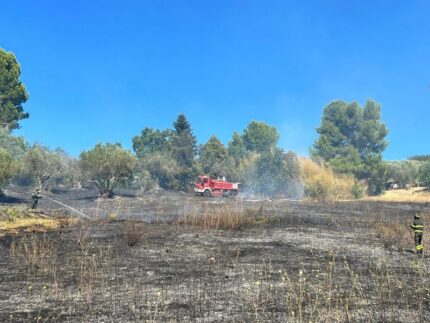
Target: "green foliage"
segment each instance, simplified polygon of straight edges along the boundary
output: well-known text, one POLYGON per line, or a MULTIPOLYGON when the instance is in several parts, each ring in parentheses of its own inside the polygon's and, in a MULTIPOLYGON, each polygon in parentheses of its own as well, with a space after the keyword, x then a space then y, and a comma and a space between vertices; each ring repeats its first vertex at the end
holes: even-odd
POLYGON ((133 149, 140 160, 137 169, 137 182, 144 180, 149 184, 157 184, 161 187, 167 189, 174 189, 187 190, 191 181, 192 181, 197 173, 197 165, 195 159, 197 151, 197 143, 192 131, 191 126, 184 115, 181 113, 173 124, 173 129, 167 129, 162 131, 149 128, 144 128, 139 136, 135 136, 132 140, 133 145, 133 149), (149 173, 150 179, 147 178, 149 173))
POLYGON ((378 195, 382 193, 384 191, 386 183, 386 164, 382 162, 378 163, 373 164, 376 165, 371 169, 368 180, 368 191, 369 195, 378 195))
POLYGON ((421 162, 414 160, 408 160, 406 161, 401 161, 387 162, 387 179, 389 182, 391 181, 399 184, 402 189, 407 185, 415 185, 418 181, 419 170, 421 162))
POLYGON ((385 178, 376 178, 377 174, 385 176, 384 165, 382 165, 382 153, 388 145, 385 139, 388 132, 386 126, 380 122, 380 106, 374 101, 368 100, 363 109, 356 103, 347 103, 343 101, 335 101, 326 106, 324 110, 320 127, 317 130, 319 137, 315 143, 312 152, 313 158, 320 159, 325 161, 338 172, 346 174, 354 174, 357 178, 371 180, 369 187, 371 193, 380 192, 380 185, 385 178))
POLYGON ((26 154, 23 159, 23 175, 31 178, 36 181, 38 186, 41 186, 45 184, 51 179, 55 178, 55 176, 62 174, 63 169, 59 153, 54 151, 50 151, 47 147, 44 147, 40 145, 34 145, 27 150, 26 154))
POLYGON ((254 151, 260 153, 265 153, 276 147, 279 137, 278 130, 274 127, 270 126, 263 122, 252 121, 248 125, 244 131, 242 137, 245 148, 250 151, 254 151))
POLYGON ((420 161, 430 161, 430 155, 428 154, 426 155, 415 155, 410 157, 409 160, 420 161))
POLYGON ((357 183, 356 183, 352 186, 351 193, 353 198, 355 199, 359 199, 363 197, 364 193, 363 186, 361 184, 357 183))
POLYGON ((220 177, 225 176, 230 177, 232 165, 232 161, 229 157, 227 149, 224 146, 216 136, 212 136, 208 141, 208 142, 201 147, 198 161, 204 174, 209 175, 213 177, 220 177))
POLYGON ((7 52, 0 48, 0 126, 6 127, 10 130, 19 128, 19 121, 29 117, 28 113, 24 112, 22 104, 26 102, 28 98, 28 94, 24 86, 19 79, 20 77, 20 67, 13 53, 7 52))
POLYGON ((296 186, 300 172, 300 168, 296 156, 292 153, 285 154, 281 149, 277 148, 260 155, 248 176, 246 186, 255 193, 266 196, 275 197, 280 197, 284 196, 295 197, 297 193, 296 186))
POLYGON ((141 184, 141 188, 151 189, 154 184, 158 184, 162 189, 174 189, 178 187, 178 184, 176 180, 176 176, 180 171, 180 169, 176 162, 170 154, 158 152, 149 153, 140 158, 137 167, 137 179, 141 184))
POLYGON ((19 169, 19 165, 13 158, 9 152, 2 148, 0 148, 0 193, 1 191, 2 186, 3 187, 18 173, 19 169))
POLYGON ((419 177, 420 185, 426 187, 430 188, 430 161, 426 161, 420 168, 419 173, 419 177))
POLYGON ((228 144, 228 155, 234 159, 237 166, 243 158, 246 158, 249 153, 246 148, 243 140, 241 136, 236 132, 233 133, 232 139, 228 144))
POLYGON ((188 189, 189 185, 193 180, 197 174, 195 160, 197 149, 196 139, 192 131, 191 126, 184 115, 180 114, 177 119, 173 124, 174 129, 175 131, 172 140, 172 156, 181 170, 177 173, 176 179, 178 184, 178 188, 185 191, 188 189))
POLYGON ((172 130, 168 129, 163 131, 153 129, 145 127, 141 132, 140 136, 136 136, 132 138, 133 149, 136 154, 138 158, 142 157, 146 154, 157 152, 159 153, 162 152, 164 153, 170 151, 172 147, 172 143, 171 142, 174 134, 172 130))
POLYGON ((134 169, 136 162, 135 158, 130 151, 123 149, 120 144, 111 144, 98 144, 91 150, 82 152, 80 155, 80 160, 79 164, 83 174, 92 180, 98 188, 102 196, 111 197, 118 184, 122 184, 132 179, 134 169))
POLYGON ((2 148, 9 152, 13 158, 18 160, 22 159, 25 154, 26 148, 27 148, 23 137, 19 137, 13 136, 7 130, 3 128, 0 128, 0 148, 2 148))

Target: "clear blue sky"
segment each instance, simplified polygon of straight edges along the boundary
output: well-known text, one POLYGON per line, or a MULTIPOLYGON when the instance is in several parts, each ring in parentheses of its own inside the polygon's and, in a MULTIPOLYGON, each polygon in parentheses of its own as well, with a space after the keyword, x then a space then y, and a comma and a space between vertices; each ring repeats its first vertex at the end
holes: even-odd
POLYGON ((173 1, 86 1, 82 0, 54 1, 45 0, 29 1, 2 1, 0 8, 0 47, 15 53, 21 65, 23 80, 31 96, 24 108, 32 116, 21 123, 22 127, 16 134, 24 135, 30 143, 39 142, 52 147, 62 147, 74 156, 100 142, 119 142, 131 148, 131 138, 139 133, 145 126, 162 129, 170 127, 179 113, 185 113, 190 121, 199 142, 203 143, 214 133, 226 144, 234 131, 242 131, 251 119, 264 121, 280 129, 280 147, 306 155, 314 140, 324 106, 336 98, 363 103, 370 97, 382 104, 382 118, 390 130, 388 138, 390 144, 385 154, 386 159, 403 159, 413 154, 430 153, 430 1, 381 1, 247 1, 243 0, 173 1))

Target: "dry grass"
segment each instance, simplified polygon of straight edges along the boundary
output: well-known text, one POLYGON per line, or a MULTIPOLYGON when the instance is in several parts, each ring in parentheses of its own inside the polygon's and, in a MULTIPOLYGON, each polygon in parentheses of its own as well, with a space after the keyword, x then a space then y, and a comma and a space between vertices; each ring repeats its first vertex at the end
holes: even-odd
POLYGON ((355 180, 352 176, 340 175, 334 173, 332 169, 307 158, 301 158, 300 161, 302 176, 305 186, 305 193, 308 198, 319 201, 332 200, 348 200, 353 198, 352 191, 355 184, 355 180))
POLYGON ((377 236, 380 240, 384 248, 388 249, 395 248, 399 251, 402 251, 407 248, 411 246, 411 231, 405 224, 397 222, 387 222, 383 223, 376 223, 375 227, 377 234, 377 236))
POLYGON ((144 225, 143 222, 139 221, 129 221, 126 225, 124 234, 124 238, 128 246, 132 247, 137 246, 143 242, 145 233, 144 229, 144 225))
POLYGON ((15 235, 21 232, 44 232, 61 228, 62 229, 66 228, 78 222, 78 218, 66 216, 57 213, 51 217, 33 212, 27 208, 23 207, 0 207, 0 235, 9 234, 15 235))
POLYGON ((178 220, 178 223, 182 225, 189 225, 193 227, 199 227, 205 229, 239 230, 242 226, 264 222, 266 219, 263 214, 263 210, 262 206, 257 210, 244 210, 239 207, 232 206, 225 204, 219 205, 205 205, 203 209, 204 210, 192 212, 190 214, 186 214, 178 220))
POLYGON ((379 196, 369 196, 364 198, 364 200, 374 201, 395 202, 418 203, 430 203, 430 191, 426 189, 422 188, 412 188, 408 189, 404 189, 390 190, 379 196))

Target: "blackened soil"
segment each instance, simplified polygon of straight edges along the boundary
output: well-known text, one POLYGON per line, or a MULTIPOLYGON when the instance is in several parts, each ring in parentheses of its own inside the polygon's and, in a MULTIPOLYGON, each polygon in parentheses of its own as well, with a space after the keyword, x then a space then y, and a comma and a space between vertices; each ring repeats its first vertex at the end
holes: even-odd
MULTIPOLYGON (((206 199, 183 194, 162 193, 139 196, 130 192, 109 200, 98 199, 94 191, 44 193, 49 197, 71 206, 91 216, 92 220, 58 231, 18 237, 2 237, 0 242, 0 322, 36 321, 89 322, 179 321, 216 322, 355 321, 417 322, 430 320, 429 299, 429 258, 419 258, 408 250, 413 250, 412 237, 408 248, 399 248, 397 244, 384 245, 376 228, 398 222, 406 227, 415 211, 430 212, 428 205, 357 202, 319 203, 291 201, 261 201, 206 199), (178 225, 177 219, 188 214, 203 214, 209 207, 225 203, 230 209, 267 219, 258 224, 244 225, 238 230, 203 230, 197 227, 178 225), (109 222, 106 217, 115 212, 118 220, 109 222)), ((52 201, 41 199, 40 209, 55 207, 52 201)), ((14 189, 13 198, 25 199, 27 192, 14 189)))

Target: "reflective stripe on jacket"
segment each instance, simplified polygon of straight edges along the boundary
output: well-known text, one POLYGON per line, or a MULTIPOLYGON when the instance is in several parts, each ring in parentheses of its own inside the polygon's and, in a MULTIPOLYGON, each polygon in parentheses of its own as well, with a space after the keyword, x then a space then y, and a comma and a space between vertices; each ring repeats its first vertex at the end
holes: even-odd
POLYGON ((414 231, 416 233, 423 233, 423 227, 424 229, 423 222, 419 219, 415 219, 412 225, 411 226, 411 227, 414 231))

